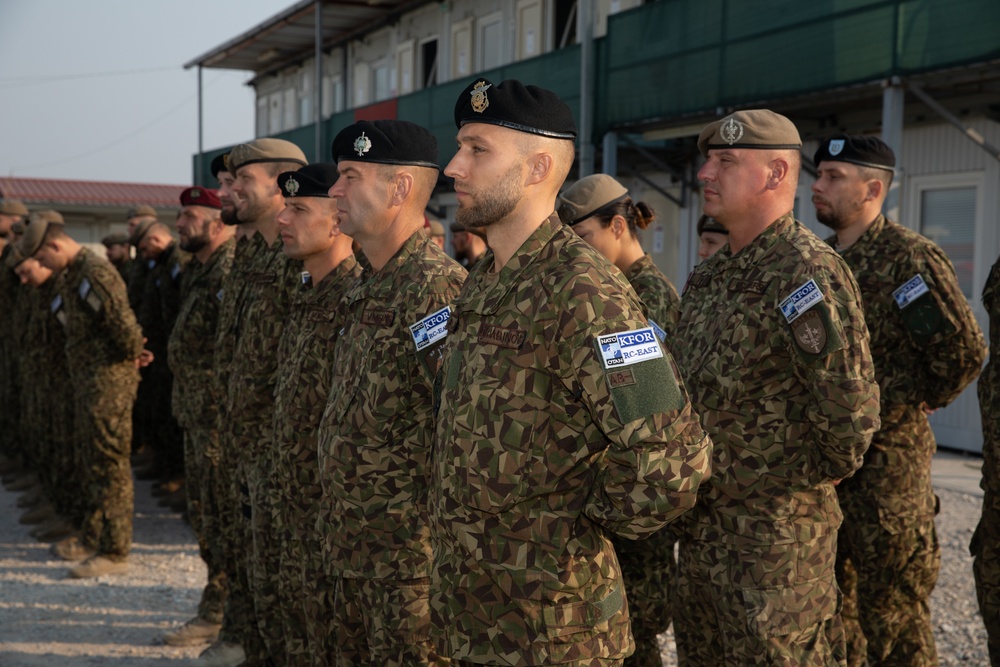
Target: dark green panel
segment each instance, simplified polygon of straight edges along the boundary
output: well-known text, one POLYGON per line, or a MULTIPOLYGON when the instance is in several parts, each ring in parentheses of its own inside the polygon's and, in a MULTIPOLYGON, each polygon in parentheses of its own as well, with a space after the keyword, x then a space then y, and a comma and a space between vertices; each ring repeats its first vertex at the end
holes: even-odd
POLYGON ((944 3, 937 0, 910 0, 899 3, 898 57, 897 64, 901 72, 915 72, 945 65, 957 65, 972 61, 980 61, 1000 57, 1000 1, 987 2, 980 0, 950 0, 944 3))
POLYGON ((724 28, 724 38, 733 41, 777 31, 786 31, 808 23, 825 23, 830 16, 849 13, 859 10, 868 11, 879 6, 890 7, 897 3, 892 0, 883 0, 876 2, 869 0, 736 0, 728 0, 725 7, 724 28))

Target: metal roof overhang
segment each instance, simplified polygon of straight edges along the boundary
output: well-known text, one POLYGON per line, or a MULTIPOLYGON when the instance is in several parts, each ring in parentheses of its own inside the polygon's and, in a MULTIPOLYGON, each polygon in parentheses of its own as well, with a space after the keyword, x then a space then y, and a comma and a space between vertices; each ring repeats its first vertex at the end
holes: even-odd
MULTIPOLYGON (((253 71, 257 79, 314 56, 316 44, 316 0, 301 0, 280 13, 185 64, 184 69, 195 67, 253 71)), ((391 22, 403 13, 423 5, 430 4, 430 0, 339 0, 335 1, 320 1, 322 48, 327 49, 391 22)))

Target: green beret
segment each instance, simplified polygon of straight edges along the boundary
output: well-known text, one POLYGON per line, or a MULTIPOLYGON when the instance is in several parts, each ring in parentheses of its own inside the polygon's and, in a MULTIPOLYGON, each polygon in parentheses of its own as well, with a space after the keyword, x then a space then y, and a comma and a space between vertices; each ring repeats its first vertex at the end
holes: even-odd
POLYGON ((799 149, 802 145, 801 139, 795 125, 786 117, 766 109, 740 110, 722 119, 708 124, 701 132, 698 141, 698 148, 702 155, 707 157, 708 151, 712 149, 734 148, 778 150, 783 149, 799 149))
POLYGON ((129 243, 133 246, 137 246, 149 231, 158 222, 155 220, 146 219, 139 223, 133 230, 129 238, 129 243))
POLYGON ((306 166, 308 162, 304 153, 298 146, 286 140, 271 138, 261 138, 234 147, 228 155, 228 169, 234 176, 241 166, 257 163, 291 162, 306 166))
POLYGON ((0 214, 16 216, 29 216, 29 211, 21 201, 13 199, 2 199, 0 202, 0 214))
POLYGON ((112 233, 105 236, 101 239, 101 243, 106 247, 114 245, 127 245, 129 242, 129 238, 126 232, 115 232, 117 233, 112 233))
POLYGON ((713 218, 703 214, 698 221, 696 229, 699 236, 704 232, 710 232, 724 234, 728 235, 729 231, 723 225, 713 218))
POLYGON ((592 216, 601 209, 608 205, 622 200, 628 197, 628 190, 612 177, 605 174, 593 174, 577 181, 558 198, 556 210, 561 220, 566 224, 571 226, 579 223, 592 216))
POLYGON ((24 257, 32 257, 41 247, 49 227, 55 225, 62 227, 64 223, 62 215, 50 208, 32 213, 25 232, 20 241, 19 248, 24 257))
POLYGON ((495 85, 486 79, 477 79, 460 94, 454 110, 454 117, 457 128, 469 123, 484 123, 498 125, 519 131, 561 139, 575 140, 577 129, 570 107, 552 91, 511 79, 495 85))
POLYGON ((879 138, 872 136, 842 134, 822 142, 814 156, 814 164, 818 167, 822 161, 837 161, 850 163, 865 167, 870 167, 894 171, 896 159, 893 150, 879 138))
POLYGON ((335 138, 332 145, 332 156, 335 163, 343 160, 387 164, 411 165, 439 169, 437 140, 433 134, 421 126, 411 122, 400 120, 378 120, 374 121, 360 121, 341 130, 335 138))
POLYGON ((141 205, 130 208, 127 212, 125 217, 126 221, 136 217, 159 217, 156 211, 152 206, 146 205, 141 205))
POLYGON ((284 197, 288 198, 301 197, 316 197, 329 198, 329 190, 337 180, 339 175, 336 164, 330 163, 316 163, 302 168, 296 171, 283 172, 278 177, 278 184, 284 197))

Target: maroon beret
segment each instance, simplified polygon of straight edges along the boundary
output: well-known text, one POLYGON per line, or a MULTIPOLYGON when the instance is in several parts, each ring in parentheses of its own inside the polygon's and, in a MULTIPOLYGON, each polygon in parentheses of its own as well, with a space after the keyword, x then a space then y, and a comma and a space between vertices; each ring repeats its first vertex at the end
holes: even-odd
POLYGON ((200 206, 222 210, 222 205, 216 190, 197 186, 185 189, 181 194, 180 199, 182 206, 200 206))

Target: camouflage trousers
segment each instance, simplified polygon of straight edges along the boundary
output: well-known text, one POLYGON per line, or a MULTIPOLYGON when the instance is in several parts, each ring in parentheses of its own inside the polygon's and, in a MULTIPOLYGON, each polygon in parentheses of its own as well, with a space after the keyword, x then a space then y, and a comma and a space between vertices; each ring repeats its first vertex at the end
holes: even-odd
POLYGON ((82 543, 112 560, 126 560, 131 547, 134 511, 134 494, 130 460, 132 403, 135 395, 135 386, 122 386, 122 382, 95 388, 79 383, 74 415, 74 432, 80 443, 82 482, 87 505, 82 521, 82 543))
MULTIPOLYGON (((620 659, 593 658, 583 660, 559 663, 553 663, 557 667, 622 667, 625 663, 620 659)), ((453 667, 502 667, 499 665, 485 665, 481 663, 474 663, 466 661, 452 661, 453 667)))
POLYGON ((164 348, 158 367, 150 366, 151 371, 143 383, 147 385, 144 394, 146 403, 144 417, 147 421, 147 441, 154 449, 154 465, 163 479, 170 479, 183 475, 185 470, 184 455, 184 435, 182 429, 173 415, 172 404, 172 394, 173 376, 166 364, 166 351, 164 348))
POLYGON ((246 488, 251 517, 247 538, 249 557, 248 569, 249 583, 258 634, 262 641, 266 657, 279 664, 286 653, 285 638, 281 613, 278 574, 280 567, 280 541, 275 534, 272 510, 273 505, 269 480, 255 467, 248 466, 246 488))
POLYGON ((864 639, 848 636, 851 664, 864 665, 864 659, 857 653, 865 644, 868 664, 887 666, 929 667, 938 665, 929 605, 929 599, 940 571, 940 551, 933 516, 908 517, 881 511, 879 502, 850 494, 843 499, 844 522, 841 528, 839 551, 851 565, 839 567, 842 578, 838 583, 847 601, 847 610, 857 609, 857 626, 849 622, 846 629, 860 630, 864 639), (853 573, 856 577, 856 584, 850 580, 853 573))
POLYGON ((441 666, 450 664, 450 660, 437 654, 430 639, 429 578, 408 580, 360 579, 336 577, 334 607, 336 627, 336 645, 334 664, 338 667, 352 667, 358 665, 389 667, 441 666))
POLYGON ((335 650, 336 627, 334 608, 334 580, 327 575, 319 539, 297 539, 290 536, 282 541, 278 576, 279 602, 285 640, 286 655, 283 664, 289 667, 330 667, 335 650))
POLYGON ((834 574, 836 531, 810 541, 777 545, 730 545, 682 539, 680 543, 675 607, 681 611, 673 619, 680 667, 761 667, 781 664, 792 667, 845 665, 845 641, 839 613, 839 597, 834 574))
MULTIPOLYGON (((971 541, 970 550, 973 557, 973 570, 979 607, 987 632, 990 663, 994 667, 1000 667, 1000 495, 987 487, 984 497, 982 515, 971 541)), ((989 471, 984 468, 984 476, 989 475, 989 471)))
POLYGON ((634 541, 617 538, 613 539, 624 581, 632 632, 635 644, 635 652, 623 662, 626 667, 662 667, 662 661, 657 636, 667 630, 671 621, 671 599, 676 577, 676 563, 674 553, 676 538, 667 530, 662 530, 647 539, 634 541))
POLYGON ((189 521, 198 540, 200 554, 208 569, 208 579, 199 603, 198 618, 213 623, 221 623, 227 591, 224 550, 220 533, 218 486, 218 445, 219 435, 217 430, 209 428, 192 428, 184 430, 185 457, 185 484, 189 521))

